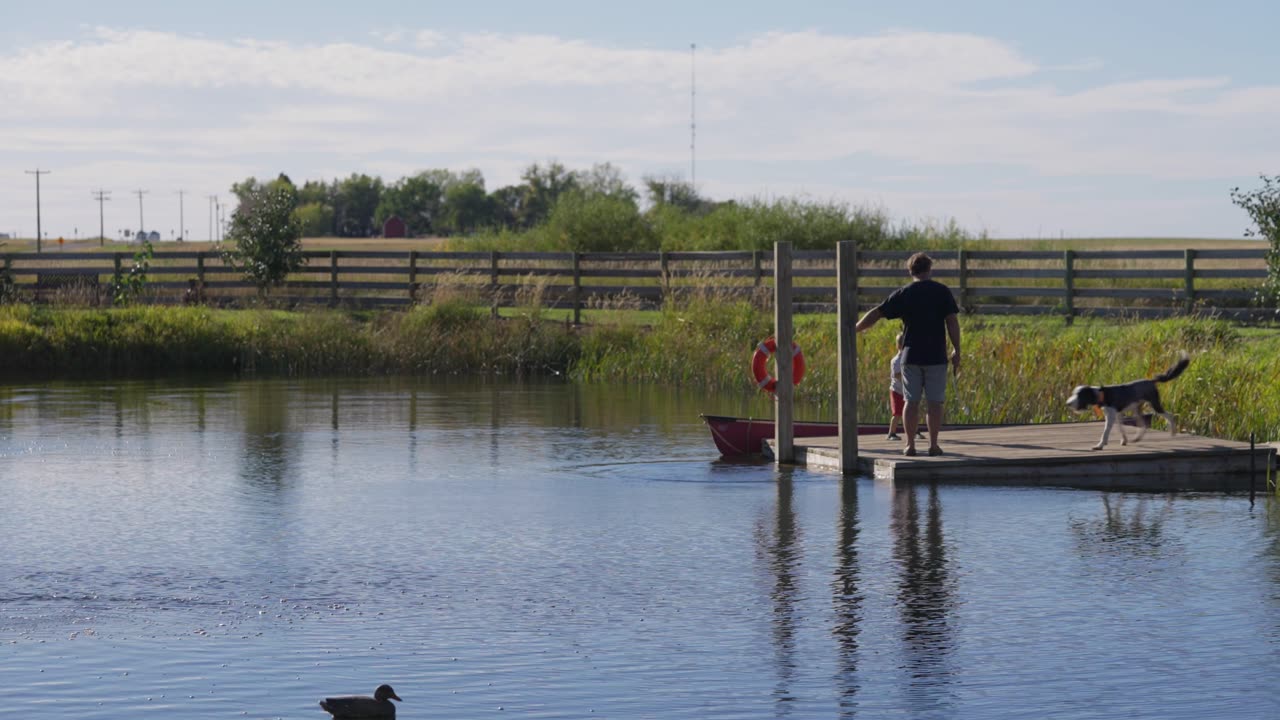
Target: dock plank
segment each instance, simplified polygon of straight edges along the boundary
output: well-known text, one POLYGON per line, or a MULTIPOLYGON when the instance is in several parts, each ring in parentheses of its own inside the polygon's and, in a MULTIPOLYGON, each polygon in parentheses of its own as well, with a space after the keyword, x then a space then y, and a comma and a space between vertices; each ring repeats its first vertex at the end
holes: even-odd
MULTIPOLYGON (((1259 492, 1267 492, 1267 468, 1274 467, 1276 447, 1258 444, 1251 457, 1249 444, 1184 433, 1172 436, 1162 424, 1148 431, 1141 442, 1121 445, 1118 429, 1113 430, 1110 444, 1101 451, 1092 451, 1102 431, 1102 422, 1014 425, 946 430, 938 438, 945 455, 906 457, 901 454, 904 443, 877 436, 859 437, 858 472, 886 480, 962 482, 976 484, 1074 487, 1159 491, 1248 491, 1252 485, 1259 492)), ((796 438, 795 464, 816 468, 839 470, 839 438, 796 438)), ((918 441, 918 450, 927 450, 927 441, 918 441)), ((1132 440, 1137 428, 1128 428, 1132 440)))

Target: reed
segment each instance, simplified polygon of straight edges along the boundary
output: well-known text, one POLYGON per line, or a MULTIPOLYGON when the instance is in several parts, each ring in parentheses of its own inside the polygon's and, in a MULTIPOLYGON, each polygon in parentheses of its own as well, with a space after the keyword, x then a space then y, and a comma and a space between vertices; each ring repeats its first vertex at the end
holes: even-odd
MULTIPOLYGON (((0 375, 7 377, 92 377, 198 373, 253 373, 274 375, 397 374, 563 375, 578 381, 652 382, 704 391, 739 393, 743 399, 760 398, 747 369, 755 344, 773 332, 767 303, 703 293, 684 294, 642 325, 631 320, 626 310, 600 311, 595 325, 576 328, 536 305, 494 318, 486 299, 459 292, 403 312, 360 313, 331 310, 292 312, 266 309, 227 311, 201 307, 143 306, 112 309, 15 305, 0 306, 0 375)), ((949 393, 947 417, 950 422, 1050 422, 1074 420, 1064 401, 1075 384, 1109 384, 1151 376, 1169 367, 1184 348, 1193 356, 1185 375, 1161 389, 1183 430, 1244 441, 1252 431, 1263 441, 1280 440, 1280 337, 1273 330, 1245 328, 1220 320, 1181 318, 1156 321, 1081 319, 1067 326, 1059 318, 962 317, 964 366, 949 393)), ((828 315, 798 315, 794 335, 806 354, 809 373, 796 392, 797 402, 829 418, 835 415, 838 340, 835 317, 828 315)), ((885 321, 858 338, 859 415, 868 422, 887 421, 888 368, 897 324, 885 321)))

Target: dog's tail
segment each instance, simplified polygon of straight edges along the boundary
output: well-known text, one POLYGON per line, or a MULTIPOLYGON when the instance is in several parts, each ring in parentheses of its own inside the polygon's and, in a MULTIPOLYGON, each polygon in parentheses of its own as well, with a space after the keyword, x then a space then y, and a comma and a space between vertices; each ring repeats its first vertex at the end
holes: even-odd
POLYGON ((1155 377, 1155 381, 1161 383, 1170 381, 1178 377, 1188 367, 1190 360, 1189 356, 1185 351, 1181 351, 1179 359, 1174 366, 1165 372, 1155 377))

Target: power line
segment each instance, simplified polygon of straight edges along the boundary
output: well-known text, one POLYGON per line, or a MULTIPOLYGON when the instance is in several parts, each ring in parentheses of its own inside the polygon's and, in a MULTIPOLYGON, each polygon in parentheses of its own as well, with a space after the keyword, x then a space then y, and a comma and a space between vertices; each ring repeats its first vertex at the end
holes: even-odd
POLYGON ((36 245, 37 253, 41 253, 42 239, 42 234, 40 200, 40 175, 52 173, 50 171, 37 169, 24 171, 27 174, 31 174, 35 175, 36 181, 37 220, 37 241, 36 245))
POLYGON ((97 191, 92 191, 92 193, 98 201, 100 206, 100 247, 104 245, 105 239, 103 217, 103 201, 109 201, 110 191, 106 191, 101 189, 97 191))

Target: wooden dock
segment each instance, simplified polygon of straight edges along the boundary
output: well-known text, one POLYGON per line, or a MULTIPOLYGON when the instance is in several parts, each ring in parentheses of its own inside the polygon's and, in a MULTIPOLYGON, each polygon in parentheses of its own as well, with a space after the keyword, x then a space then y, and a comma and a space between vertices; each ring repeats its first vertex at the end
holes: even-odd
MULTIPOLYGON (((885 480, 953 482, 990 485, 1042 486, 1147 491, 1197 491, 1230 492, 1250 491, 1251 481, 1258 494, 1268 493, 1268 469, 1273 473, 1277 446, 1258 444, 1251 455, 1249 444, 1188 434, 1170 435, 1164 428, 1149 430, 1141 442, 1121 446, 1118 428, 1112 432, 1112 443, 1099 452, 1089 449, 1099 440, 1102 422, 1080 422, 947 430, 940 434, 939 443, 946 454, 935 457, 926 456, 927 441, 918 441, 919 456, 903 457, 904 442, 863 435, 858 438, 858 473, 885 480)), ((797 438, 794 443, 795 465, 840 471, 839 437, 797 438)), ((772 452, 772 442, 766 442, 766 452, 772 452)), ((1128 427, 1131 439, 1137 429, 1128 427)))

